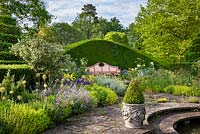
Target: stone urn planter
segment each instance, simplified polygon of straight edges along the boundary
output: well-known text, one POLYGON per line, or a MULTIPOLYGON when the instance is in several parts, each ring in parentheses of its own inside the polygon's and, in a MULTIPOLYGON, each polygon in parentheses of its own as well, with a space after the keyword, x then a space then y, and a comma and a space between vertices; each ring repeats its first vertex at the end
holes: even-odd
POLYGON ((140 86, 140 81, 136 80, 133 80, 130 82, 124 97, 123 100, 122 104, 123 104, 122 110, 122 114, 124 118, 125 122, 125 127, 132 128, 142 128, 145 117, 146 111, 145 113, 144 98, 143 91, 140 86))
POLYGON ((144 122, 146 111, 145 113, 145 108, 144 104, 128 104, 123 102, 122 105, 123 103, 123 107, 122 114, 125 121, 125 127, 132 128, 141 128, 143 125, 143 120, 144 122))

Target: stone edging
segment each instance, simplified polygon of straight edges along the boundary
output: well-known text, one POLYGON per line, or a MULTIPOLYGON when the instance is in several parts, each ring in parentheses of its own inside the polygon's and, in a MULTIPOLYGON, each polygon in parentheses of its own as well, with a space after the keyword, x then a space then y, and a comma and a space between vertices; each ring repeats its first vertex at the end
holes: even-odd
POLYGON ((171 108, 161 109, 157 109, 159 110, 148 113, 146 117, 146 121, 149 123, 151 119, 157 115, 165 113, 174 112, 183 111, 187 111, 196 109, 200 110, 200 106, 199 105, 197 106, 192 105, 190 106, 184 106, 171 108))
POLYGON ((161 130, 163 134, 180 134, 174 129, 174 125, 176 125, 176 123, 180 121, 185 120, 196 118, 200 118, 200 112, 188 112, 186 113, 176 114, 169 117, 161 121, 160 125, 159 123, 160 130, 161 130))
POLYGON ((200 117, 200 112, 194 112, 191 110, 200 110, 200 105, 198 104, 185 103, 177 105, 172 103, 172 104, 169 105, 163 104, 160 105, 159 108, 152 107, 148 107, 146 118, 144 124, 149 125, 154 125, 150 122, 153 121, 158 115, 162 115, 163 113, 163 117, 166 114, 172 113, 172 115, 168 117, 163 119, 158 125, 159 125, 160 133, 169 134, 178 134, 174 128, 174 125, 176 125, 176 123, 180 121, 189 119, 194 118, 200 117))

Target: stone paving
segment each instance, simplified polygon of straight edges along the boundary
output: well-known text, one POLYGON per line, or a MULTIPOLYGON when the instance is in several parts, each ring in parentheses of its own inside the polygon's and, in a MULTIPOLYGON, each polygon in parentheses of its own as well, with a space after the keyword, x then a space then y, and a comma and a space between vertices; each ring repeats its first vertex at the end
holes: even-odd
MULTIPOLYGON (((156 120, 158 121, 153 121, 151 125, 151 122, 149 126, 147 119, 144 123, 144 127, 141 129, 129 129, 124 127, 124 122, 120 109, 120 104, 116 104, 112 106, 100 107, 89 112, 79 115, 74 116, 66 121, 65 123, 60 124, 56 127, 47 131, 43 133, 46 134, 150 134, 157 133, 153 130, 157 129, 159 129, 155 127, 159 127, 160 122, 166 118, 162 114, 162 118, 158 119, 156 120)), ((161 103, 163 104, 147 105, 146 106, 147 117, 152 116, 152 114, 161 111, 163 111, 167 109, 178 108, 176 107, 182 108, 199 107, 199 104, 181 103, 161 103)), ((162 133, 159 131, 157 131, 158 134, 162 133)))

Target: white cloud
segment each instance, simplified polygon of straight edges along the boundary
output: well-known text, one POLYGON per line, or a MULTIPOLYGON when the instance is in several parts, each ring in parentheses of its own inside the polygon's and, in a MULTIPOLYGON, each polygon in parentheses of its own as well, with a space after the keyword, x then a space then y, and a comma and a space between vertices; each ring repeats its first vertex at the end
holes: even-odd
POLYGON ((67 22, 71 23, 77 15, 77 13, 80 13, 83 6, 85 4, 91 3, 92 4, 96 7, 98 15, 106 18, 109 19, 113 17, 117 17, 124 26, 127 26, 134 21, 134 19, 137 15, 137 14, 140 9, 140 5, 141 3, 144 7, 146 4, 147 0, 41 0, 46 3, 45 4, 46 6, 48 11, 53 15, 57 17, 57 19, 53 21, 60 22, 67 22))

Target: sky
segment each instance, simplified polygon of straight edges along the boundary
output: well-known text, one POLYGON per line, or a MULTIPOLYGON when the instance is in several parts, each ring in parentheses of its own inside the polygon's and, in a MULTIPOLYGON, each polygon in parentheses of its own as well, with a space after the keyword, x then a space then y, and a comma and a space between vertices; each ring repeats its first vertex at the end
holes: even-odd
POLYGON ((54 22, 67 22, 71 24, 71 23, 75 18, 77 15, 77 13, 81 13, 81 8, 86 4, 93 4, 96 8, 98 18, 99 17, 103 16, 102 17, 107 19, 110 20, 110 18, 117 17, 124 26, 127 27, 134 21, 134 19, 137 15, 140 9, 140 5, 145 6, 147 2, 147 0, 42 0, 45 4, 46 7, 50 14, 51 14, 57 17, 52 21, 54 22))

